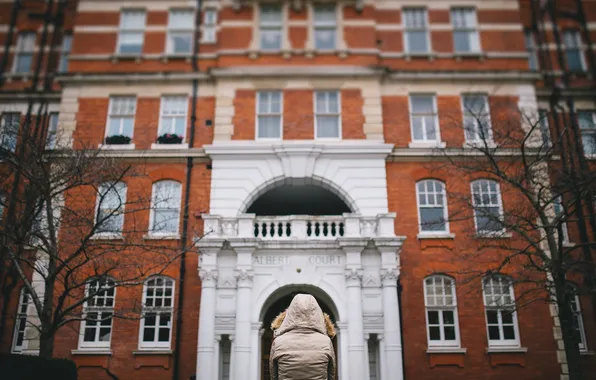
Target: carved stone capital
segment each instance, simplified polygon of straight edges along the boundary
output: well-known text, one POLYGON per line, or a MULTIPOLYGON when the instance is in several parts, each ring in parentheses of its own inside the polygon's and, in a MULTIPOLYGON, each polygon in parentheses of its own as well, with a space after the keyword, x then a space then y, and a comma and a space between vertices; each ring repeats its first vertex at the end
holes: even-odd
POLYGON ((254 274, 251 270, 242 269, 236 271, 236 275, 235 275, 237 282, 237 286, 240 287, 248 287, 252 286, 254 274))
POLYGON ((199 275, 201 279, 203 288, 204 287, 215 287, 217 284, 218 275, 218 271, 215 269, 200 269, 199 271, 199 275))
POLYGON ((392 286, 396 287, 397 285, 397 279, 399 278, 399 274, 397 269, 381 269, 380 274, 381 279, 382 283, 382 286, 386 287, 387 286, 392 286))
POLYGON ((361 286, 362 276, 362 271, 354 268, 350 269, 346 269, 345 271, 345 275, 346 283, 348 287, 353 286, 361 286))

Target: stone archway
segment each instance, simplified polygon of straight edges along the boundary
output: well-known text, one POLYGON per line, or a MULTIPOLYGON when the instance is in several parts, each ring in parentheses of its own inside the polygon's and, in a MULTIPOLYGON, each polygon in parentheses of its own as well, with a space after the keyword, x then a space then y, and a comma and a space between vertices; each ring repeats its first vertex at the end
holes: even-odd
MULTIPOLYGON (((270 326, 273 320, 282 312, 286 310, 295 295, 300 293, 313 295, 319 304, 324 313, 329 315, 335 325, 338 320, 338 313, 335 305, 332 299, 323 291, 319 288, 311 285, 290 285, 276 290, 267 300, 263 306, 260 319, 263 329, 260 344, 259 368, 260 380, 271 380, 269 373, 269 355, 273 338, 273 333, 270 326)), ((338 341, 337 334, 332 340, 335 351, 336 359, 336 370, 335 379, 337 380, 339 375, 339 371, 337 363, 339 362, 338 341)))

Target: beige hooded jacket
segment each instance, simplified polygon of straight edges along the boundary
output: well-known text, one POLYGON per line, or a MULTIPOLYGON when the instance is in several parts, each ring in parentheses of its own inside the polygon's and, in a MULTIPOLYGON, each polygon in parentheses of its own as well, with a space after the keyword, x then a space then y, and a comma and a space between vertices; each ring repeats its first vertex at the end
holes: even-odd
POLYGON ((275 331, 270 356, 270 368, 271 380, 333 380, 335 372, 335 354, 331 339, 336 333, 328 316, 323 313, 315 298, 311 295, 305 294, 298 294, 293 299, 288 309, 274 320, 271 327, 275 331))

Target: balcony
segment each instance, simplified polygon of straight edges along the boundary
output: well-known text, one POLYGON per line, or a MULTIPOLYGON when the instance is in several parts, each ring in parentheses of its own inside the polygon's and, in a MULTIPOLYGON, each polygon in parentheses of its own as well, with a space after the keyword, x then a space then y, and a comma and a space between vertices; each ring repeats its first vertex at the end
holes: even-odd
POLYGON ((215 215, 204 214, 202 217, 205 222, 204 227, 204 239, 251 238, 266 241, 317 240, 333 240, 346 238, 394 237, 394 222, 395 214, 380 214, 376 216, 364 216, 348 213, 342 215, 324 216, 300 215, 274 216, 257 216, 253 214, 243 214, 236 217, 223 217, 215 215))

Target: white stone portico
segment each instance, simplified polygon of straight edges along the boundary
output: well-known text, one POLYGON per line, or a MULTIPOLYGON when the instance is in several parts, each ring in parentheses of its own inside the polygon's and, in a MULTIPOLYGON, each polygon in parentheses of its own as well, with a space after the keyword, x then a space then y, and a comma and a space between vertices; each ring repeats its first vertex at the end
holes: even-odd
POLYGON ((212 160, 212 180, 210 214, 204 214, 204 237, 197 242, 200 257, 199 274, 202 280, 197 365, 197 380, 215 380, 220 378, 220 339, 225 335, 231 340, 230 378, 236 380, 261 380, 262 333, 269 327, 263 325, 264 316, 275 300, 296 290, 311 292, 331 310, 339 331, 337 343, 339 380, 360 380, 369 378, 368 338, 374 336, 378 345, 379 378, 383 380, 401 380, 403 372, 400 321, 397 286, 399 271, 399 254, 404 238, 395 235, 394 214, 388 213, 385 160, 392 147, 379 141, 343 141, 335 143, 301 141, 269 143, 231 141, 205 147, 212 160), (320 216, 314 215, 258 216, 246 212, 251 204, 263 194, 277 186, 303 183, 326 188, 343 200, 352 212, 339 215, 320 216))

